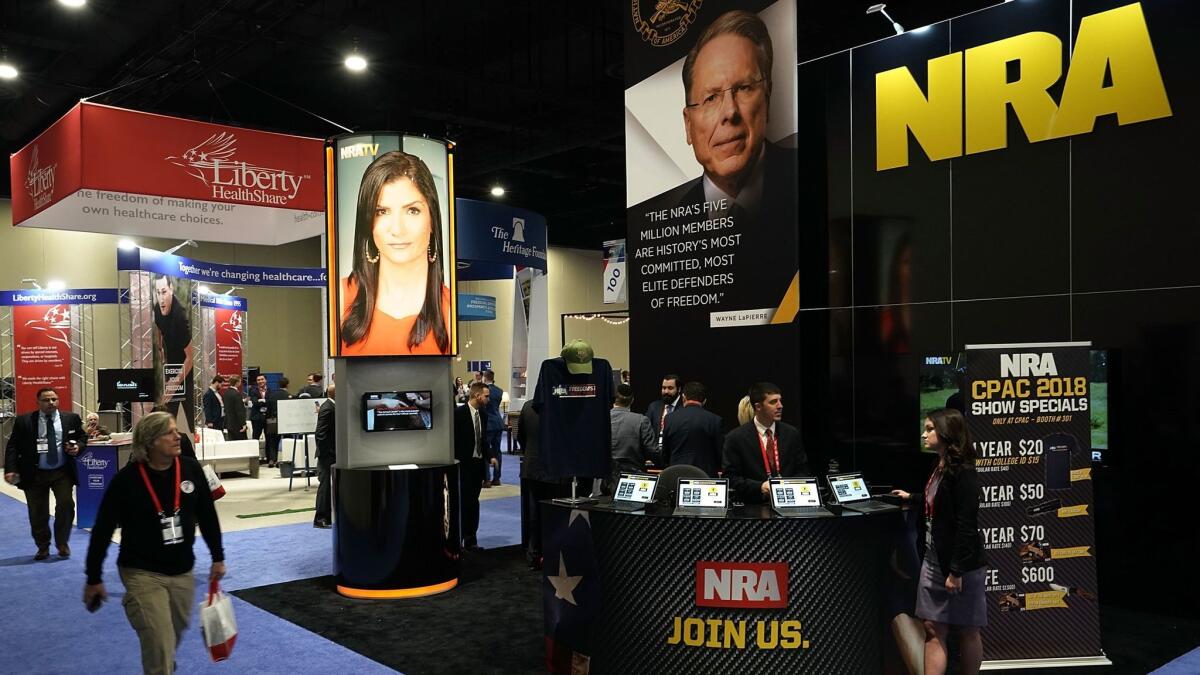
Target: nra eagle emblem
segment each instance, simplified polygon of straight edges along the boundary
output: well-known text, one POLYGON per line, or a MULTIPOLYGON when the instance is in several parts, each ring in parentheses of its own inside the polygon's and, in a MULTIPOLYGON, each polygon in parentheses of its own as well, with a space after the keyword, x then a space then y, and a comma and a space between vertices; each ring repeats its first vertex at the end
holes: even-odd
POLYGON ((634 29, 644 41, 655 47, 664 47, 672 44, 681 38, 695 20, 703 0, 657 0, 654 4, 654 10, 648 18, 643 15, 642 0, 632 0, 632 17, 634 29))

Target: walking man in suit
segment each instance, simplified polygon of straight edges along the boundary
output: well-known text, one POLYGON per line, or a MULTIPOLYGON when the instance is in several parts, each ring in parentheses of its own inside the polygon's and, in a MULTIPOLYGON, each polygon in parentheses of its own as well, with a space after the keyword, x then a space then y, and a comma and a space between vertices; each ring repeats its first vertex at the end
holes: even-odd
POLYGON ((315 439, 317 448, 318 478, 319 485, 316 498, 316 512, 314 518, 314 528, 330 529, 332 520, 331 489, 331 467, 336 461, 335 385, 331 384, 326 391, 327 400, 323 402, 319 408, 315 430, 315 439))
POLYGON ((462 509, 461 525, 464 551, 475 552, 484 550, 478 545, 477 534, 479 519, 479 497, 485 476, 486 436, 486 410, 490 394, 488 386, 481 382, 473 382, 470 387, 467 404, 455 408, 454 428, 455 457, 459 462, 460 490, 462 509))
POLYGON ((706 387, 698 382, 688 382, 683 389, 684 405, 667 418, 664 431, 664 460, 668 465, 691 464, 703 470, 711 477, 715 477, 721 466, 721 450, 723 445, 722 418, 703 407, 707 397, 706 387))
POLYGON ((781 421, 783 407, 780 387, 768 382, 759 382, 750 387, 749 398, 754 411, 753 419, 730 433, 725 440, 723 454, 723 472, 740 501, 748 504, 764 502, 769 494, 769 478, 802 476, 808 473, 807 460, 797 428, 781 421))
POLYGON ((489 369, 483 372, 483 381, 489 391, 489 396, 487 408, 487 435, 488 457, 492 472, 491 481, 487 480, 488 467, 485 465, 484 482, 484 487, 499 486, 501 483, 500 479, 502 463, 501 448, 501 437, 504 426, 504 419, 500 411, 504 391, 494 384, 494 371, 489 369))
POLYGON ((224 429, 222 394, 225 382, 225 376, 217 375, 212 378, 210 386, 204 393, 202 397, 202 405, 205 421, 205 426, 209 428, 224 429))
POLYGON ((86 445, 87 439, 80 416, 70 412, 58 412, 58 393, 52 388, 42 388, 37 393, 38 411, 17 417, 6 446, 5 467, 5 481, 25 491, 31 532, 37 548, 35 560, 48 559, 51 534, 49 523, 49 496, 53 492, 56 504, 54 530, 54 538, 59 556, 65 558, 70 556, 69 539, 75 514, 75 507, 72 490, 77 483, 75 458, 86 445))

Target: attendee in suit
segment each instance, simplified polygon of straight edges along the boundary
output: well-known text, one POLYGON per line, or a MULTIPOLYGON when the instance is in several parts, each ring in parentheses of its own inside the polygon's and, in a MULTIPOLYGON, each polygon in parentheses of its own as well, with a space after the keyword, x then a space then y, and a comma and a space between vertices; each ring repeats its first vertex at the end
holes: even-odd
POLYGON ((266 377, 260 373, 255 379, 255 384, 248 388, 247 395, 251 405, 249 420, 251 424, 251 439, 256 440, 262 438, 266 425, 268 414, 268 399, 270 393, 266 377))
POLYGON ((487 409, 487 440, 489 465, 491 469, 491 481, 488 480, 488 467, 485 465, 484 487, 499 486, 502 466, 501 437, 505 424, 500 409, 504 391, 494 384, 494 371, 489 369, 483 372, 483 381, 489 389, 489 397, 487 409))
POLYGON ((463 546, 466 551, 477 552, 482 550, 477 541, 477 533, 479 521, 479 497, 485 476, 485 458, 488 452, 486 441, 486 410, 490 394, 488 386, 480 382, 472 382, 467 404, 455 408, 454 427, 455 457, 459 462, 460 490, 462 509, 462 528, 463 546))
POLYGON ((317 448, 318 476, 319 485, 316 498, 316 510, 314 518, 314 527, 325 529, 331 528, 332 516, 331 491, 331 467, 336 461, 335 385, 331 384, 324 394, 327 398, 319 408, 315 430, 315 440, 317 448))
POLYGON ((324 396, 323 374, 313 371, 306 376, 306 384, 297 395, 297 398, 320 398, 324 396))
POLYGON ((539 462, 539 416, 533 405, 533 399, 529 399, 523 405, 517 425, 517 441, 522 453, 520 476, 522 480, 526 482, 528 502, 528 545, 526 555, 531 569, 538 570, 542 569, 542 539, 540 515, 541 511, 540 501, 569 496, 570 492, 570 483, 566 480, 558 480, 548 477, 539 462))
POLYGON ((279 388, 270 390, 267 395, 266 426, 266 454, 269 467, 277 467, 281 436, 278 433, 278 401, 283 400, 289 400, 293 397, 287 389, 290 384, 288 377, 280 377, 279 382, 279 388))
POLYGON ((227 440, 247 440, 247 428, 249 424, 247 416, 247 407, 242 397, 240 376, 233 375, 228 380, 228 388, 222 393, 222 399, 224 403, 225 419, 225 428, 227 440))
POLYGON ((220 429, 224 428, 223 419, 222 391, 225 383, 225 376, 217 375, 212 378, 209 388, 202 395, 202 405, 205 422, 205 426, 209 428, 220 429))
POLYGON ((679 376, 675 374, 668 374, 663 377, 661 385, 661 398, 651 401, 646 410, 646 416, 650 421, 656 437, 657 444, 662 448, 664 426, 666 418, 675 410, 682 406, 682 399, 679 383, 679 376))
POLYGON ((726 436, 723 452, 723 476, 728 479, 738 500, 748 504, 764 502, 769 494, 768 477, 790 477, 807 475, 808 467, 799 432, 795 427, 781 421, 783 408, 781 389, 770 382, 759 382, 750 387, 749 400, 754 412, 752 420, 740 426, 726 436))
POLYGON ((684 406, 667 417, 664 432, 663 459, 668 465, 691 464, 701 469, 714 478, 721 467, 721 454, 724 441, 721 418, 703 407, 708 395, 704 385, 698 382, 688 382, 683 389, 684 406))
POLYGON ((50 492, 54 493, 56 505, 55 511, 54 538, 59 556, 65 558, 70 556, 69 540, 75 514, 75 506, 72 491, 77 482, 75 458, 88 442, 80 416, 73 413, 58 411, 58 396, 54 388, 42 388, 37 393, 38 411, 16 417, 6 446, 5 465, 5 481, 25 491, 31 532, 37 548, 34 560, 48 559, 51 534, 49 523, 50 492))
POLYGON ((612 483, 614 487, 621 473, 645 473, 647 460, 656 461, 660 452, 656 435, 648 418, 629 409, 634 399, 632 386, 625 384, 619 384, 616 389, 617 394, 610 414, 612 453, 612 483))

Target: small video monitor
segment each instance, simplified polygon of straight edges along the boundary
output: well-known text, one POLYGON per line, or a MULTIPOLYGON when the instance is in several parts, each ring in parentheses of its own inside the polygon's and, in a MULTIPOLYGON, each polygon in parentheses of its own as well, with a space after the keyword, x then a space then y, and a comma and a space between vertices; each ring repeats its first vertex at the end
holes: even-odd
POLYGON ((804 507, 821 507, 822 503, 820 498, 816 479, 810 478, 773 478, 769 480, 769 485, 773 506, 777 508, 804 507))
POLYGON ((123 369, 97 369, 97 376, 98 399, 105 404, 126 403, 140 403, 153 402, 155 397, 155 374, 153 368, 125 368, 123 369))
POLYGON ((678 486, 678 507, 727 508, 727 481, 723 479, 680 479, 678 486))
POLYGON ((367 392, 362 395, 363 410, 362 417, 363 429, 367 432, 400 431, 411 430, 426 431, 432 428, 431 400, 433 394, 429 390, 410 391, 367 392))

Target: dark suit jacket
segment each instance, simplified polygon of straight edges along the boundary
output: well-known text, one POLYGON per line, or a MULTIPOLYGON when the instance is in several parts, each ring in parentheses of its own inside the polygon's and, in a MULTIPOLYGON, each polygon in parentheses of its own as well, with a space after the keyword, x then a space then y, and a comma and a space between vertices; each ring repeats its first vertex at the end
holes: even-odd
MULTIPOLYGON (((730 486, 734 489, 738 500, 748 504, 765 502, 766 496, 761 493, 761 484, 768 479, 756 426, 753 420, 726 435, 723 452, 723 476, 729 479, 730 486)), ((781 477, 791 477, 808 475, 807 462, 799 432, 796 428, 783 422, 776 422, 776 429, 781 477)), ((771 462, 776 461, 772 455, 771 462)))
POLYGON ((246 392, 251 404, 249 419, 254 421, 263 422, 269 415, 268 409, 271 392, 269 390, 260 392, 257 386, 250 386, 246 392), (261 397, 264 403, 258 402, 261 397))
MULTIPOLYGON (((943 474, 933 501, 933 514, 931 524, 931 536, 936 559, 943 574, 952 573, 959 576, 985 565, 986 561, 978 528, 978 516, 980 485, 978 475, 973 467, 959 469, 953 473, 943 474)), ((924 492, 910 494, 910 504, 923 510, 925 499, 924 492)))
POLYGON ((211 424, 213 428, 223 428, 223 420, 222 409, 219 395, 211 387, 206 389, 202 397, 202 403, 204 416, 206 424, 211 424))
POLYGON ((326 399, 319 408, 315 430, 315 440, 317 448, 317 457, 319 463, 332 464, 336 461, 336 451, 335 440, 336 436, 335 415, 335 403, 333 399, 326 399))
MULTIPOLYGON (((645 415, 650 421, 655 437, 657 438, 660 430, 661 416, 665 403, 660 398, 651 401, 647 407, 645 415)), ((683 403, 682 398, 678 396, 675 410, 677 410, 682 407, 683 403)))
MULTIPOLYGON (((38 417, 40 411, 21 415, 15 418, 11 434, 6 445, 5 472, 16 472, 20 474, 20 481, 16 486, 21 489, 25 489, 26 481, 31 481, 38 468, 37 437, 38 417)), ((59 411, 62 433, 64 467, 73 484, 78 484, 75 457, 66 454, 65 449, 67 440, 75 440, 78 444, 81 453, 87 446, 87 435, 83 428, 82 421, 79 415, 69 412, 59 411)))
POLYGON ((720 417, 701 406, 688 405, 678 408, 666 418, 663 446, 664 461, 669 465, 690 464, 699 467, 711 477, 716 477, 721 467, 721 454, 723 443, 722 421, 720 417))
POLYGON ((499 433, 504 429, 504 419, 500 412, 500 407, 504 391, 493 383, 488 385, 489 393, 489 402, 486 408, 486 419, 487 425, 486 432, 499 433))
POLYGON ((225 403, 225 430, 228 432, 239 431, 244 427, 247 421, 247 411, 240 392, 236 389, 231 387, 227 389, 223 394, 223 399, 225 403))
POLYGON ((278 416, 278 401, 283 400, 289 400, 293 398, 291 394, 285 389, 275 389, 269 391, 267 395, 267 412, 266 417, 269 419, 276 419, 278 416))
MULTIPOLYGON (((472 459, 474 450, 474 427, 471 416, 470 403, 462 406, 456 406, 454 416, 454 436, 455 458, 464 463, 472 459)), ((485 436, 487 420, 486 410, 480 410, 480 421, 485 436)), ((483 443, 482 454, 486 459, 488 453, 486 439, 483 443)))

